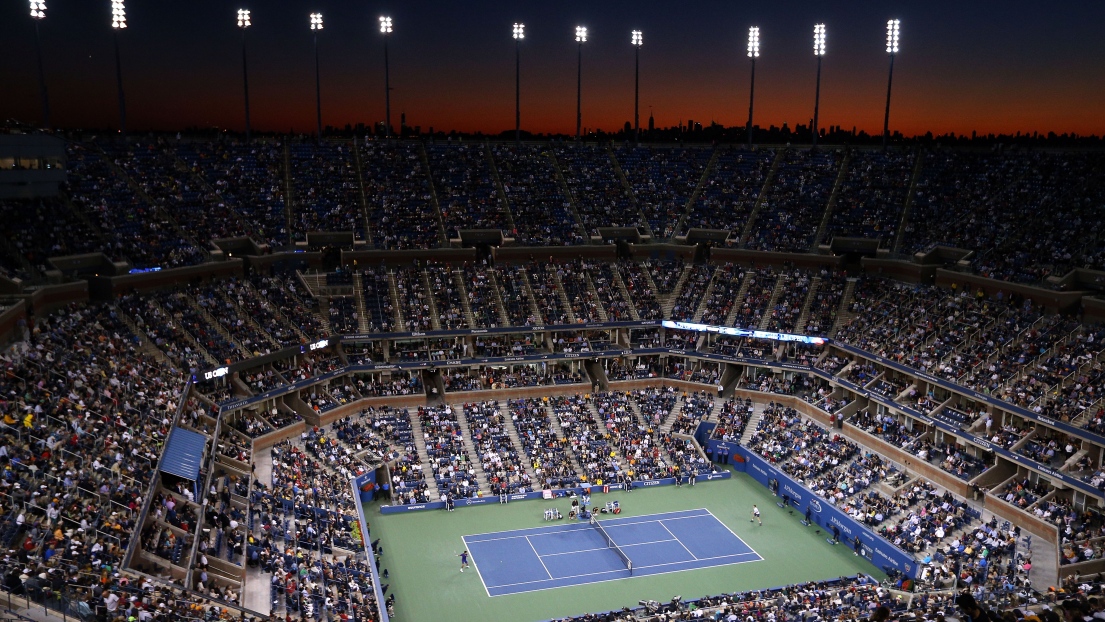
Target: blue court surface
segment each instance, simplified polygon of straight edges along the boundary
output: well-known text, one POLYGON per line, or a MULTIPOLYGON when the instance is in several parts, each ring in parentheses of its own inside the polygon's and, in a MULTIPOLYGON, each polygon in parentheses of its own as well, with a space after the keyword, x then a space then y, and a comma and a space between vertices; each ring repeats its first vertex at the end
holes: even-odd
POLYGON ((600 519, 601 525, 632 564, 632 573, 625 561, 596 528, 584 520, 535 528, 464 536, 463 540, 489 596, 499 596, 613 580, 758 561, 763 559, 706 508, 633 517, 600 519))

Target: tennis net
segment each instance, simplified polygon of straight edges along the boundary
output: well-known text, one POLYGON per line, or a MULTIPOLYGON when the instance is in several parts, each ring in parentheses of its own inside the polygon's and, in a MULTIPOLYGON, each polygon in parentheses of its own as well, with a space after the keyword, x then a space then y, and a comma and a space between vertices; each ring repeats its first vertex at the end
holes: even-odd
POLYGON ((590 523, 604 538, 607 544, 621 559, 629 571, 631 576, 633 575, 633 562, 615 542, 596 518, 592 515, 590 523))

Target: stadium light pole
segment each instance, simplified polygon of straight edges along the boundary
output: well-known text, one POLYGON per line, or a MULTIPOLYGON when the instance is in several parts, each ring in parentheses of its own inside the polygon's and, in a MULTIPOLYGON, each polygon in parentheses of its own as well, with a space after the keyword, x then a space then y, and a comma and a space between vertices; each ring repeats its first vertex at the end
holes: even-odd
POLYGON ((577 59, 577 120, 576 137, 577 143, 581 138, 581 81, 582 59, 582 44, 587 41, 587 27, 577 26, 575 39, 578 48, 577 59))
POLYGON ((751 148, 753 143, 753 119, 755 76, 755 71, 756 61, 759 56, 760 36, 758 27, 750 27, 748 34, 747 54, 750 60, 751 66, 751 85, 750 90, 749 113, 746 131, 748 148, 751 148))
POLYGON ((127 27, 124 0, 112 0, 111 4, 112 12, 112 23, 117 79, 117 89, 120 120, 120 134, 125 140, 126 132, 126 116, 125 99, 122 79, 119 40, 119 32, 127 27))
POLYGON ((44 68, 39 27, 39 22, 45 18, 46 4, 45 0, 30 0, 30 12, 34 25, 36 50, 38 65, 38 74, 40 86, 40 97, 42 110, 41 117, 41 124, 44 129, 49 129, 50 125, 50 118, 48 94, 44 76, 44 68))
POLYGON ((384 41, 385 81, 385 137, 390 139, 391 135, 390 110, 390 83, 389 70, 388 41, 393 30, 392 18, 383 16, 379 18, 380 31, 383 35, 384 41))
POLYGON ((515 135, 516 144, 520 146, 520 42, 524 37, 524 32, 525 26, 521 23, 513 23, 513 35, 516 45, 516 127, 515 135))
POLYGON ((817 74, 815 94, 815 103, 813 120, 812 125, 812 146, 816 149, 818 136, 818 125, 819 103, 822 60, 826 50, 826 32, 825 23, 814 25, 814 52, 817 59, 817 74))
POLYGON ((899 40, 900 20, 896 19, 891 19, 887 21, 886 51, 890 58, 886 104, 884 117, 883 140, 883 150, 888 149, 889 131, 888 125, 889 120, 894 61, 899 48, 899 40))
POLYGON ((310 28, 313 34, 313 40, 315 57, 316 79, 316 106, 317 130, 318 140, 321 141, 322 135, 321 106, 320 75, 319 50, 318 47, 318 32, 323 29, 323 18, 321 13, 310 13, 310 28))
POLYGON ((242 33, 243 84, 244 90, 245 122, 246 138, 246 142, 251 141, 250 111, 248 81, 247 48, 246 47, 246 30, 251 26, 250 11, 247 9, 239 9, 237 13, 237 24, 242 33))
POLYGON ((643 33, 639 30, 633 30, 631 33, 631 42, 635 51, 635 87, 634 110, 634 147, 639 146, 639 51, 643 43, 643 33))

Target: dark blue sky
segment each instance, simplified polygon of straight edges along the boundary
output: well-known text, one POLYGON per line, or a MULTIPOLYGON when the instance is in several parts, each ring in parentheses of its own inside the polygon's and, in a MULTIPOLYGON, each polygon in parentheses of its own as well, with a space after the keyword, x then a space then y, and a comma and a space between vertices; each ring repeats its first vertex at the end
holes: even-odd
MULTIPOLYGON (((881 131, 887 72, 883 38, 888 17, 902 19, 902 50, 896 59, 891 127, 907 133, 1051 131, 1105 134, 1105 46, 1101 45, 1105 2, 789 2, 659 1, 555 2, 361 2, 346 0, 289 1, 131 0, 121 44, 130 128, 174 129, 191 125, 243 128, 241 70, 235 14, 240 6, 253 11, 249 40, 252 121, 254 129, 310 131, 314 125, 314 72, 308 13, 321 10, 327 23, 321 39, 324 124, 338 125, 383 119, 383 58, 376 18, 385 12, 394 18, 391 52, 393 123, 405 111, 409 125, 494 132, 513 128, 514 50, 510 25, 519 20, 528 26, 522 52, 522 125, 535 132, 575 132, 575 25, 587 25, 590 38, 584 49, 583 125, 612 130, 633 117, 633 60, 629 30, 644 30, 641 64, 642 126, 651 107, 661 127, 690 119, 741 126, 747 118, 749 66, 744 50, 748 25, 761 27, 762 55, 757 65, 756 120, 759 125, 806 123, 811 116, 816 63, 812 53, 812 25, 826 22, 828 53, 824 60, 820 124, 881 131)), ((55 126, 115 126, 117 109, 108 0, 50 0, 41 34, 55 126)), ((0 71, 5 89, 0 116, 34 122, 40 117, 32 25, 26 0, 6 0, 0 7, 0 71)))

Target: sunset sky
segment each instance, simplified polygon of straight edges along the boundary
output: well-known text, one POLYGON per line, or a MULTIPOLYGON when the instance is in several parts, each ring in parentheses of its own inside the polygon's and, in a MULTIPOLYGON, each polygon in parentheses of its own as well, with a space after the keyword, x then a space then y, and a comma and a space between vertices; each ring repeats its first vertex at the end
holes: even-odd
MULTIPOLYGON (((901 49, 895 65, 891 129, 906 133, 1053 131, 1105 135, 1105 2, 872 2, 733 2, 720 0, 565 2, 362 2, 355 0, 245 0, 240 4, 211 0, 129 0, 121 45, 129 129, 178 129, 190 126, 244 128, 240 42, 235 20, 238 7, 251 8, 253 25, 248 34, 252 126, 255 131, 314 131, 314 61, 308 14, 320 10, 326 21, 321 36, 323 124, 371 123, 384 117, 383 49, 376 18, 388 13, 396 25, 390 43, 393 124, 405 112, 408 125, 495 133, 514 128, 514 21, 527 24, 522 49, 522 128, 529 131, 575 133, 576 24, 589 27, 589 39, 583 49, 583 126, 615 131, 633 115, 633 28, 645 33, 641 56, 641 125, 646 124, 650 108, 661 127, 689 120, 743 126, 748 110, 749 64, 745 51, 748 26, 761 27, 761 56, 757 64, 756 123, 761 126, 806 123, 812 115, 816 62, 812 52, 812 27, 819 21, 827 25, 827 53, 823 66, 820 123, 881 133, 888 63, 884 48, 886 19, 902 20, 901 49)), ((118 120, 109 0, 49 0, 41 32, 53 125, 63 127, 117 127, 118 120)), ((4 88, 1 117, 37 124, 40 114, 33 28, 26 0, 7 0, 0 5, 0 74, 4 88)))

